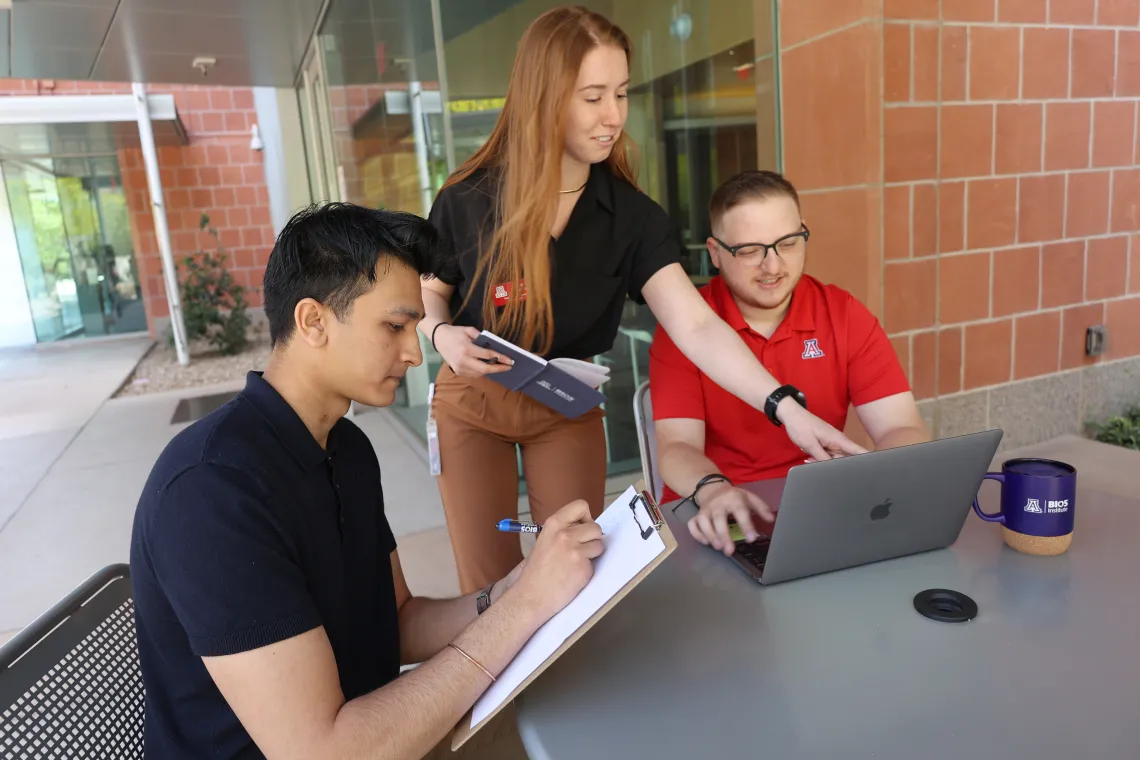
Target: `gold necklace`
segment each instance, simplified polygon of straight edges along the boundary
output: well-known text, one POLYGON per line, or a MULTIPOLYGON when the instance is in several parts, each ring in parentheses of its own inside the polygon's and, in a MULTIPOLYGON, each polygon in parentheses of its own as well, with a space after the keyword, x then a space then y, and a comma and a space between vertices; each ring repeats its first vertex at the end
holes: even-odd
POLYGON ((570 190, 560 190, 559 193, 562 194, 571 194, 576 193, 581 191, 585 188, 588 183, 588 177, 586 182, 584 182, 582 186, 576 189, 570 190))

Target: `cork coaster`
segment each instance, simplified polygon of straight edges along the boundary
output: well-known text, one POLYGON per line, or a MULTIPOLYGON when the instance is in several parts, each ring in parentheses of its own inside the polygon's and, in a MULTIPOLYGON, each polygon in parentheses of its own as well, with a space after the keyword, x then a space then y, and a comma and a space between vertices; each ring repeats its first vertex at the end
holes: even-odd
POLYGON ((1010 547, 1020 552, 1031 555, 1048 556, 1060 555, 1067 551, 1072 541, 1072 533, 1054 537, 1043 537, 1018 533, 1010 530, 1003 525, 1001 528, 1004 542, 1010 547))

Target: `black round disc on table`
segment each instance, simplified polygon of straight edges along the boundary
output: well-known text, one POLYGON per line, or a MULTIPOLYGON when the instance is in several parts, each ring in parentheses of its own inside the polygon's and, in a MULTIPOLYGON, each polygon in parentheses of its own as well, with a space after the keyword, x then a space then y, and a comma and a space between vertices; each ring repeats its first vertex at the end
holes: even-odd
POLYGON ((915 609, 925 617, 940 622, 957 623, 970 621, 978 615, 978 606, 971 598, 960 592, 947 589, 927 589, 917 594, 913 601, 915 609))

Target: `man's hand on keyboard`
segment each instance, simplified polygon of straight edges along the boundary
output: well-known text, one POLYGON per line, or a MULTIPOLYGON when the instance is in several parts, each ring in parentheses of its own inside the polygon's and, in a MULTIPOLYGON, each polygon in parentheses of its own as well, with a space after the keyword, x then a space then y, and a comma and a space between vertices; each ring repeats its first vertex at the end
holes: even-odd
POLYGON ((688 528, 695 539, 720 551, 730 557, 735 547, 730 533, 729 518, 734 519, 747 541, 754 541, 760 536, 753 523, 753 513, 765 522, 773 522, 774 512, 759 496, 746 490, 735 487, 725 481, 708 485, 701 489, 698 500, 700 508, 699 513, 688 521, 688 528))

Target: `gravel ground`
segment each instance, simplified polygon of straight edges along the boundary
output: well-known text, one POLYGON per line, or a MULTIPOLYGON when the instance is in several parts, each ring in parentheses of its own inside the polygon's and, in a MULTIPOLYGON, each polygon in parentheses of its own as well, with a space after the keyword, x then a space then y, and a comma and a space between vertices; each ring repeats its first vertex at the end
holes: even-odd
POLYGON ((179 366, 175 350, 164 341, 157 342, 141 360, 116 397, 141 395, 242 380, 249 370, 265 370, 270 354, 270 349, 267 337, 260 337, 253 340, 245 352, 235 356, 222 356, 208 344, 191 344, 191 364, 186 367, 179 366))

